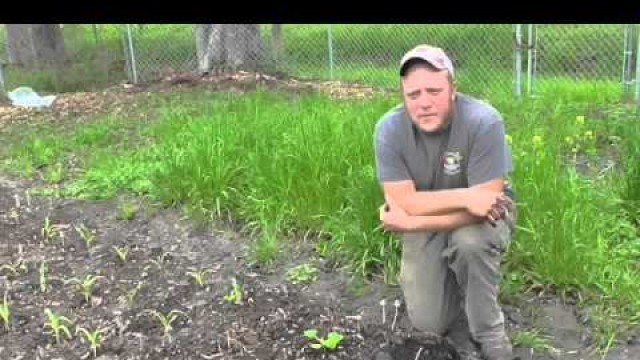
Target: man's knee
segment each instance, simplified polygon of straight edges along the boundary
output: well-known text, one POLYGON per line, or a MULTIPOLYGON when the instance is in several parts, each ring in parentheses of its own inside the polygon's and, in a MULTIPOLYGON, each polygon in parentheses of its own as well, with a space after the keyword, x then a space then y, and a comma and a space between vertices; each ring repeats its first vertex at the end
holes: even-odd
POLYGON ((449 247, 453 249, 458 253, 462 255, 474 255, 483 254, 499 243, 495 237, 498 236, 495 232, 488 230, 486 224, 470 224, 452 231, 450 239, 449 247))

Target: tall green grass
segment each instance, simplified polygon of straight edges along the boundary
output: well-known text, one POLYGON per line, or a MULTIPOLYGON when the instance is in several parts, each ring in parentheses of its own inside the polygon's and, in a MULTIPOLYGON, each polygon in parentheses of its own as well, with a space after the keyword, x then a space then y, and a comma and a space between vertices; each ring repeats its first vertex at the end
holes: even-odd
POLYGON ((319 233, 333 234, 329 253, 341 255, 364 273, 386 264, 391 265, 397 263, 397 247, 377 231, 377 209, 382 197, 373 175, 372 132, 377 117, 394 101, 381 98, 379 102, 349 102, 333 100, 322 96, 295 96, 288 100, 281 94, 259 92, 250 96, 228 95, 228 98, 214 100, 213 112, 193 117, 183 117, 179 109, 168 113, 164 122, 154 131, 166 160, 161 171, 155 175, 152 181, 160 199, 170 204, 182 203, 219 213, 230 212, 248 222, 278 224, 280 233, 292 228, 319 233))

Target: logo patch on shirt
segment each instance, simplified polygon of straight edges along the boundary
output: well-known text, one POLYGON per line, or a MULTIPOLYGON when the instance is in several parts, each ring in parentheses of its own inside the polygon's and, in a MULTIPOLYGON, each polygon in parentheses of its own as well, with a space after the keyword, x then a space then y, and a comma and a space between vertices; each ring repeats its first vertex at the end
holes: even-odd
POLYGON ((453 152, 445 152, 443 156, 443 170, 446 175, 458 175, 461 171, 461 165, 463 156, 457 151, 453 152))

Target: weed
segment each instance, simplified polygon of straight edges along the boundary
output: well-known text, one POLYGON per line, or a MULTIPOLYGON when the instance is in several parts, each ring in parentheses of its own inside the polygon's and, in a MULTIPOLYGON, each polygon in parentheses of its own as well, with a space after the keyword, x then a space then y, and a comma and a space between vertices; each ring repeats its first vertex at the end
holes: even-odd
POLYGON ((326 339, 318 336, 318 331, 315 329, 308 329, 304 331, 304 337, 311 341, 316 341, 311 343, 311 347, 315 349, 319 349, 323 348, 333 350, 337 348, 344 338, 344 335, 338 332, 333 331, 329 333, 326 339))
POLYGON ((522 346, 527 347, 539 352, 547 352, 552 353, 558 351, 551 344, 551 339, 549 336, 541 334, 539 329, 534 329, 532 330, 524 330, 515 332, 512 337, 513 344, 517 346, 522 346))
POLYGON ((313 282, 318 279, 318 269, 309 264, 302 264, 288 270, 287 274, 289 281, 295 284, 308 284, 313 282))
POLYGON ((137 206, 132 202, 128 202, 128 201, 121 204, 118 209, 118 213, 116 217, 119 220, 126 220, 128 221, 132 220, 135 216, 138 210, 137 206))
POLYGON ((62 164, 63 163, 58 162, 49 168, 45 174, 45 178, 48 183, 53 184, 59 184, 64 178, 64 168, 62 164))

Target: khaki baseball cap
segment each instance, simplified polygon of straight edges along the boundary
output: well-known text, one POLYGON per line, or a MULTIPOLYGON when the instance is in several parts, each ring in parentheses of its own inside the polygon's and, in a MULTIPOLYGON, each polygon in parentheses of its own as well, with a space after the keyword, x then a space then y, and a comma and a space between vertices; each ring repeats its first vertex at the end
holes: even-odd
POLYGON ((415 59, 420 59, 426 61, 437 69, 446 70, 451 74, 452 78, 454 77, 454 67, 451 60, 441 48, 422 44, 424 45, 419 45, 408 51, 402 58, 400 62, 400 76, 404 76, 407 69, 407 66, 410 60, 415 59))

